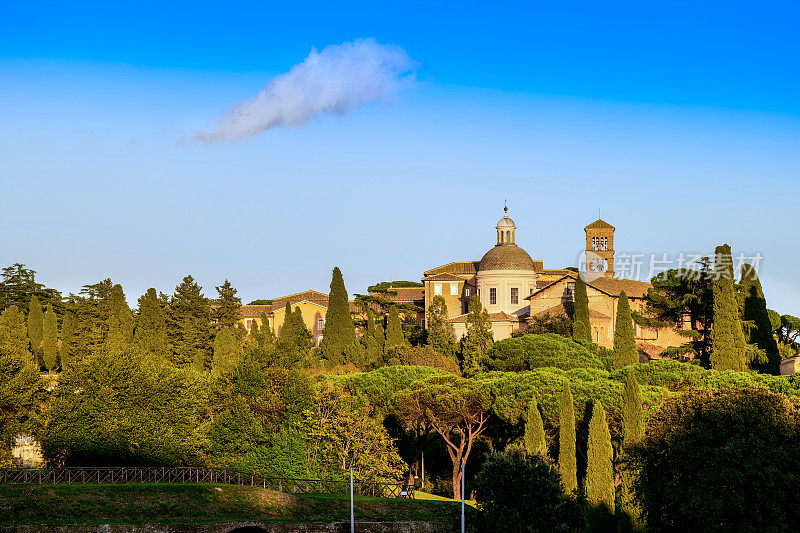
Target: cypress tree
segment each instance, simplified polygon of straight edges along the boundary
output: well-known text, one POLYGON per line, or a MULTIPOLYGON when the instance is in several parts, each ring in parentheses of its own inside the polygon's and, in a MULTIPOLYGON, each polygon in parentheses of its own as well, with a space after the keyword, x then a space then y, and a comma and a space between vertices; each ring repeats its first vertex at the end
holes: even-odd
POLYGON ((491 329, 491 321, 487 311, 482 306, 477 296, 473 295, 469 300, 468 313, 466 320, 466 334, 461 341, 462 370, 466 375, 471 376, 477 374, 481 369, 481 362, 485 353, 493 346, 493 335, 491 329))
POLYGON ((320 345, 322 356, 332 364, 343 364, 346 360, 346 350, 356 342, 355 329, 350 312, 348 296, 343 278, 339 268, 335 267, 333 272, 323 335, 323 339, 320 345))
POLYGON ((644 424, 642 418, 642 403, 640 387, 632 370, 628 370, 623 394, 623 423, 622 427, 623 431, 623 441, 625 448, 639 441, 644 435, 644 424))
POLYGON ((589 313, 587 289, 583 278, 579 273, 575 279, 574 296, 573 331, 573 339, 587 341, 591 342, 592 340, 589 313))
POLYGON ((531 455, 537 454, 543 457, 547 457, 547 446, 543 423, 536 399, 537 398, 533 397, 527 409, 527 416, 525 426, 524 441, 526 452, 531 455))
POLYGON ((284 320, 279 330, 277 342, 278 350, 283 353, 288 353, 294 350, 297 345, 297 338, 291 306, 290 302, 287 300, 284 311, 284 320))
POLYGON ((131 345, 133 339, 134 321, 131 311, 126 302, 123 290, 120 284, 113 285, 108 304, 108 315, 107 322, 108 332, 106 341, 108 354, 122 354, 128 351, 131 345))
POLYGON ((42 366, 42 355, 41 351, 43 339, 43 315, 42 308, 37 297, 35 295, 30 298, 29 311, 27 319, 27 328, 30 345, 30 350, 37 365, 42 366))
POLYGON ((170 354, 167 333, 167 323, 165 313, 155 289, 151 288, 138 300, 139 308, 139 314, 134 334, 133 345, 138 352, 144 354, 150 354, 160 358, 168 358, 170 354))
POLYGON ((43 360, 49 372, 55 371, 58 367, 58 333, 57 318, 55 313, 51 304, 48 304, 43 323, 43 337, 42 348, 43 360))
POLYGON ((577 476, 576 433, 574 407, 574 403, 569 384, 569 382, 565 380, 560 402, 559 452, 558 465, 564 490, 568 494, 574 493, 578 490, 577 476))
POLYGON ((731 370, 742 371, 747 370, 748 365, 745 339, 739 315, 738 305, 734 285, 732 260, 730 247, 726 244, 716 247, 712 287, 713 293, 713 322, 711 335, 713 348, 710 358, 711 367, 716 370, 731 370))
POLYGON ((299 306, 295 308, 292 318, 296 341, 298 347, 301 351, 305 351, 309 349, 313 346, 313 337, 304 320, 300 307, 299 306))
POLYGON ((388 313, 386 332, 386 347, 391 348, 405 345, 406 344, 402 329, 398 310, 396 305, 391 305, 388 313))
POLYGON ((232 328, 238 323, 241 313, 241 299, 237 295, 237 290, 233 288, 229 281, 226 279, 222 286, 215 287, 218 293, 217 308, 215 313, 215 317, 218 325, 222 328, 232 328))
POLYGON ((607 424, 604 410, 601 402, 597 399, 594 403, 589 429, 585 491, 587 499, 592 506, 606 506, 610 513, 614 513, 615 488, 613 466, 613 450, 609 428, 607 424))
POLYGON ((436 352, 445 357, 450 358, 455 357, 456 347, 456 341, 453 326, 447 319, 448 311, 445 299, 441 294, 433 297, 432 304, 428 307, 427 320, 427 342, 436 352))
POLYGON ((614 368, 619 369, 639 362, 637 347, 636 347, 634 330, 628 298, 625 292, 621 290, 618 300, 613 349, 614 349, 614 368))
POLYGON ((27 329, 25 316, 16 305, 11 305, 4 309, 0 315, 0 351, 5 354, 19 361, 23 361, 27 364, 33 364, 33 359, 29 350, 29 339, 27 329))
POLYGON ((774 329, 769 314, 759 278, 755 269, 749 263, 741 266, 741 275, 739 288, 740 294, 740 300, 741 320, 750 322, 752 326, 746 334, 746 342, 755 345, 766 353, 767 361, 754 362, 753 367, 759 371, 776 375, 780 374, 780 363, 781 359, 776 341, 773 334, 774 329))
MULTIPOLYGON (((379 333, 374 317, 374 315, 371 309, 367 309, 367 329, 362 339, 365 349, 365 354, 364 369, 375 368, 380 364, 383 354, 383 341, 379 339, 379 333)), ((380 334, 382 336, 382 331, 380 334)))
POLYGON ((77 319, 73 310, 67 310, 64 315, 62 323, 61 333, 60 354, 60 366, 62 371, 70 370, 74 368, 76 363, 76 348, 75 344, 77 335, 77 319))

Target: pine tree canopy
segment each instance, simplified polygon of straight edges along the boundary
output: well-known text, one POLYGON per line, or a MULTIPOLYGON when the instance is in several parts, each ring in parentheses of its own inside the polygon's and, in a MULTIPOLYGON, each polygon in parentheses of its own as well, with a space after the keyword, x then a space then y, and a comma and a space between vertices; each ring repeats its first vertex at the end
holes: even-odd
POLYGON ((29 343, 25 316, 14 304, 4 309, 0 315, 0 350, 12 357, 27 364, 33 365, 34 361, 29 350, 29 343))
POLYGON ((565 379, 560 401, 559 454, 558 465, 565 493, 570 494, 576 493, 578 488, 577 475, 576 436, 574 402, 568 381, 565 379))
POLYGON ((621 291, 618 299, 613 348, 614 350, 614 368, 619 369, 639 362, 638 351, 636 346, 634 328, 628 299, 625 292, 621 291))
POLYGON ((211 342, 213 337, 210 304, 208 300, 202 293, 202 289, 189 274, 176 289, 170 301, 170 335, 173 348, 172 361, 176 366, 185 367, 192 365, 199 370, 210 370, 211 342))
POLYGON ((576 278, 574 290, 573 338, 576 340, 592 341, 588 302, 588 298, 586 286, 583 277, 579 274, 576 278))
POLYGON ((350 312, 348 296, 340 268, 335 267, 333 271, 322 341, 320 345, 321 352, 324 358, 334 365, 344 364, 346 360, 346 350, 356 342, 355 329, 350 312))
POLYGON ((745 339, 740 317, 733 276, 733 265, 730 246, 726 244, 716 247, 713 275, 713 323, 711 336, 713 348, 710 358, 711 367, 716 370, 732 370, 743 371, 748 369, 748 358, 745 339))
POLYGON ((218 293, 217 306, 215 314, 218 325, 223 328, 229 327, 234 327, 240 318, 241 298, 236 296, 237 290, 231 286, 230 282, 226 279, 223 285, 215 287, 218 293))

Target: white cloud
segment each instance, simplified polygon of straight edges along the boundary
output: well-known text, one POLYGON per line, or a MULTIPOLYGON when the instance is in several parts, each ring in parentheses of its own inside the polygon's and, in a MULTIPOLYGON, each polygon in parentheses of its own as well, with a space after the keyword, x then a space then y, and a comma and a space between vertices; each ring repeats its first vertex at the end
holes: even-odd
POLYGON ((286 73, 274 77, 256 97, 235 105, 221 116, 212 127, 193 133, 191 140, 212 143, 242 141, 277 127, 298 127, 324 114, 343 114, 370 102, 385 100, 402 88, 413 83, 413 72, 417 67, 402 48, 392 45, 380 45, 373 39, 360 39, 352 42, 329 46, 318 52, 314 48, 305 60, 286 73))

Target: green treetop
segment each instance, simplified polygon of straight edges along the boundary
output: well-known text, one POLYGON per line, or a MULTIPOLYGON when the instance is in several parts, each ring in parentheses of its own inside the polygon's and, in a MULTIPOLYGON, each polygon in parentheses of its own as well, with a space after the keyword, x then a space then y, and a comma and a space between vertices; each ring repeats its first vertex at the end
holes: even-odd
POLYGON ((58 333, 57 318, 52 305, 48 304, 46 312, 44 316, 43 325, 43 335, 42 350, 43 360, 49 372, 54 372, 58 367, 58 333))
POLYGON ((218 295, 217 304, 218 306, 215 312, 215 316, 218 326, 222 328, 231 328, 235 326, 240 318, 241 298, 237 297, 237 290, 233 288, 229 281, 226 279, 223 285, 216 287, 218 295))
POLYGON ((618 300, 613 349, 614 349, 614 369, 620 369, 629 365, 639 363, 638 353, 635 341, 634 328, 628 299, 625 292, 621 290, 618 300))
POLYGON ((241 339, 236 329, 230 327, 226 327, 217 332, 214 340, 213 349, 213 355, 211 371, 215 377, 229 375, 235 370, 241 359, 241 339))
POLYGON ((642 399, 639 385, 632 370, 628 370, 623 394, 622 410, 623 418, 623 436, 625 448, 641 440, 644 436, 644 424, 642 416, 642 399))
POLYGON ((194 280, 192 276, 188 274, 176 288, 170 300, 170 326, 169 330, 171 343, 173 347, 172 361, 176 366, 185 367, 192 365, 198 370, 206 370, 210 368, 211 345, 212 335, 211 312, 209 300, 202 294, 202 288, 194 280))
POLYGON ((75 312, 71 310, 67 310, 64 315, 61 328, 60 359, 60 366, 62 370, 70 370, 75 367, 77 350, 75 344, 77 339, 78 331, 77 332, 78 324, 75 312))
POLYGON ((481 368, 481 362, 484 356, 491 348, 493 344, 493 335, 491 329, 491 321, 487 311, 482 306, 477 296, 473 295, 469 300, 468 313, 466 320, 466 334, 461 341, 461 353, 463 370, 465 374, 469 376, 477 374, 481 368))
POLYGON ((38 364, 42 357, 41 350, 43 339, 43 312, 37 296, 32 296, 30 302, 27 320, 27 328, 31 352, 38 364))
POLYGON ((33 364, 33 359, 29 350, 29 343, 25 316, 15 305, 11 305, 2 311, 0 315, 0 351, 20 361, 23 361, 27 364, 33 364))
POLYGON ((781 359, 773 333, 779 326, 774 328, 769 314, 759 278, 753 266, 749 264, 743 264, 741 270, 741 275, 739 289, 741 319, 752 324, 746 335, 746 341, 756 346, 765 352, 767 360, 753 365, 759 371, 778 375, 780 371, 780 363, 781 359))
POLYGON ((726 244, 716 247, 713 280, 713 317, 712 336, 713 351, 710 357, 711 367, 716 370, 732 370, 743 371, 748 369, 748 359, 744 334, 740 318, 734 283, 731 251, 730 247, 726 244))
POLYGON ((386 347, 391 348, 405 345, 406 344, 402 329, 398 310, 396 305, 390 305, 389 312, 387 319, 386 334, 386 347))
POLYGON ((590 421, 587 458, 587 468, 585 484, 585 491, 587 499, 592 506, 605 506, 612 514, 614 511, 615 489, 613 465, 613 451, 610 433, 606 420, 604 409, 600 401, 595 401, 593 405, 592 416, 590 421))
POLYGON ((573 326, 573 339, 577 340, 592 341, 589 313, 587 289, 582 276, 579 273, 576 277, 574 292, 574 303, 573 326))
POLYGON ((547 457, 547 445, 542 418, 535 396, 528 405, 524 436, 524 441, 526 452, 531 455, 537 454, 543 457, 547 457))
POLYGON ((559 448, 558 467, 561 475, 561 479, 564 490, 568 495, 576 492, 578 487, 577 478, 576 433, 574 407, 574 400, 570 389, 569 382, 565 379, 563 389, 560 400, 559 433, 559 448))
POLYGON ((149 354, 168 360, 170 352, 167 335, 167 323, 165 313, 155 289, 151 287, 139 300, 139 314, 135 330, 133 343, 138 353, 149 354))
POLYGON ((322 341, 320 346, 323 357, 334 365, 346 363, 346 352, 356 341, 354 324, 350 313, 348 296, 340 268, 335 267, 333 271, 322 341))
POLYGON ((428 308, 427 319, 427 343, 439 354, 445 357, 450 358, 455 357, 456 349, 456 341, 453 326, 447 319, 448 311, 445 299, 440 295, 436 295, 428 308))
POLYGON ((117 355, 125 353, 130 349, 133 338, 134 324, 134 319, 126 301, 124 293, 121 285, 117 284, 113 286, 108 304, 108 315, 107 322, 108 326, 107 347, 108 353, 117 355))

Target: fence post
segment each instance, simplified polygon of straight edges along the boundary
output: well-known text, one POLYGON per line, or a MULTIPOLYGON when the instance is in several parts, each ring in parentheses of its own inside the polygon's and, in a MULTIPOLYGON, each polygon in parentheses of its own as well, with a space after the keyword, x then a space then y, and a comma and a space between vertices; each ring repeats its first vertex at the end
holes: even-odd
POLYGON ((354 533, 355 530, 354 525, 354 509, 353 486, 353 469, 351 466, 350 471, 350 529, 351 533, 354 533))

